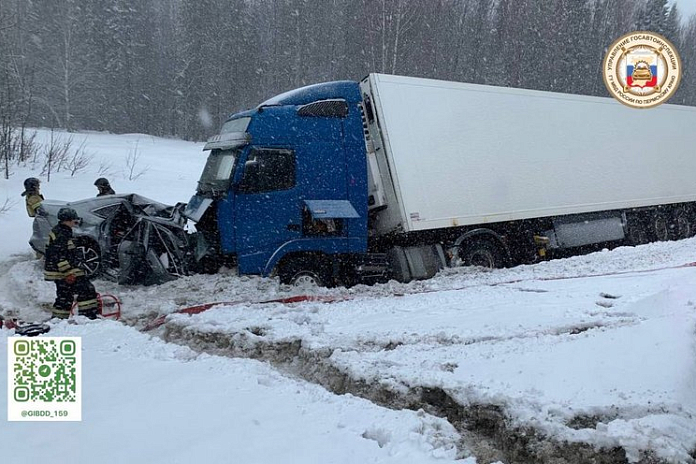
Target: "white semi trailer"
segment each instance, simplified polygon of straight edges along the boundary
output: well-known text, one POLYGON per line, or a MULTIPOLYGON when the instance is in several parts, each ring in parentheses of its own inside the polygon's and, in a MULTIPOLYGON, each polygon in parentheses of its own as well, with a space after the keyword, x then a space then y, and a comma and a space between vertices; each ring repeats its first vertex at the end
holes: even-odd
POLYGON ((689 237, 696 232, 696 108, 672 105, 643 110, 629 108, 612 99, 375 74, 361 81, 367 123, 369 171, 373 237, 431 236, 466 263, 493 266, 532 258, 535 250, 571 248, 600 243, 626 241, 632 244, 689 237))
POLYGON ((380 274, 388 262, 392 277, 402 280, 431 277, 442 266, 464 264, 494 267, 537 260, 550 251, 608 244, 633 244, 690 237, 696 232, 696 108, 668 104, 646 110, 629 108, 612 99, 478 85, 372 73, 361 82, 341 81, 313 85, 279 95, 248 111, 231 116, 218 136, 208 144, 211 154, 196 195, 189 205, 189 215, 200 222, 202 250, 212 243, 220 256, 235 259, 241 273, 269 275, 277 272, 283 281, 314 280, 324 283, 352 281, 380 274))

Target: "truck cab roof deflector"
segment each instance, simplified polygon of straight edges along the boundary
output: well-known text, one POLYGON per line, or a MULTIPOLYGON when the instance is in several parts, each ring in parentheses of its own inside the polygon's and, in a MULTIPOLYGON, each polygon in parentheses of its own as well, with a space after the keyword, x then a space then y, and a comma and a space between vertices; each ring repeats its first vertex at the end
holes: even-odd
POLYGON ((230 132, 217 135, 210 138, 202 150, 205 151, 215 149, 228 149, 246 145, 251 142, 251 135, 245 132, 230 132))

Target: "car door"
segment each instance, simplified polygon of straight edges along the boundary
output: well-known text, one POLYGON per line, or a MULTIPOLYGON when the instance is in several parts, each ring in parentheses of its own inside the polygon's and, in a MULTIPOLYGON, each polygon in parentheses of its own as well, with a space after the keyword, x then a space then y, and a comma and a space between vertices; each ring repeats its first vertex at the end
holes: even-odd
POLYGON ((285 242, 301 237, 302 211, 296 185, 296 159, 294 150, 276 148, 251 147, 245 161, 241 180, 236 189, 235 213, 236 239, 236 248, 238 252, 239 269, 241 273, 261 273, 272 253, 285 242))

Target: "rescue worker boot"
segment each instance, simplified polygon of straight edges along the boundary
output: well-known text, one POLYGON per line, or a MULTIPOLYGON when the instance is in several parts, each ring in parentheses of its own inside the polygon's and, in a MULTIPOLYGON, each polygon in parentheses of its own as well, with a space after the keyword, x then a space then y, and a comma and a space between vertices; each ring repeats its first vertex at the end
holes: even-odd
POLYGON ((93 309, 81 310, 77 313, 81 316, 87 317, 87 318, 92 320, 97 319, 98 313, 98 309, 93 309))
POLYGON ((53 318, 62 319, 68 319, 70 315, 70 309, 68 309, 56 308, 55 305, 52 309, 52 316, 53 318))

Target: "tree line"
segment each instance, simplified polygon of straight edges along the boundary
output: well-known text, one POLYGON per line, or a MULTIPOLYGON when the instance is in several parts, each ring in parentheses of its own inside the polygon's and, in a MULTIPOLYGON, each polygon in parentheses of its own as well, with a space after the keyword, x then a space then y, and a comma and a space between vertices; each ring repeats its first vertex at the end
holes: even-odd
MULTIPOLYGON (((359 80, 371 71, 485 84, 604 96, 608 95, 601 78, 601 63, 608 46, 621 35, 634 30, 650 30, 667 36, 681 53, 684 71, 680 88, 670 103, 696 105, 696 18, 682 18, 676 5, 670 7, 667 0, 3 0, 0 5, 0 128, 36 126, 65 128, 71 130, 105 130, 119 133, 138 132, 200 141, 215 133, 230 113, 253 106, 282 91, 313 83, 341 79, 359 80)), ((8 140, 0 133, 0 146, 8 140)))

